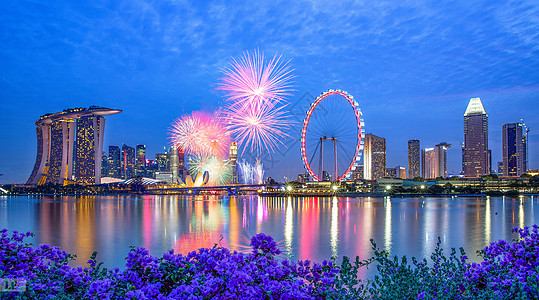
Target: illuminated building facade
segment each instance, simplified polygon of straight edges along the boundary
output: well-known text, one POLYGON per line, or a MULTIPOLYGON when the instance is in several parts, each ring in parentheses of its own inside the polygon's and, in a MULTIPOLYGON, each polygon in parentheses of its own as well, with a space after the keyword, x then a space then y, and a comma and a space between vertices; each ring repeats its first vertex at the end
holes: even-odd
POLYGON ((121 165, 121 152, 119 147, 117 146, 109 146, 109 155, 108 159, 109 163, 109 175, 107 176, 114 178, 121 178, 122 170, 121 165))
POLYGON ((364 179, 370 180, 374 180, 378 178, 382 178, 385 176, 386 168, 386 141, 385 139, 369 133, 365 135, 364 150, 364 179))
POLYGON ((488 117, 480 99, 481 98, 471 98, 464 115, 464 135, 463 158, 463 170, 465 177, 478 177, 490 174, 490 170, 488 150, 488 117))
POLYGON ((231 142, 229 152, 229 161, 232 168, 233 174, 233 178, 232 182, 235 183, 239 182, 238 181, 236 168, 237 160, 237 143, 235 142, 231 142))
POLYGON ((398 166, 394 169, 396 169, 396 178, 406 179, 407 174, 406 173, 406 168, 401 166, 398 166))
POLYGON ((122 175, 123 179, 129 179, 134 177, 135 175, 135 148, 125 145, 127 144, 122 144, 122 175))
POLYGON ((102 146, 105 123, 105 119, 101 116, 97 115, 88 115, 80 117, 77 121, 76 132, 76 154, 75 177, 77 183, 86 185, 91 184, 99 184, 101 179, 102 146))
POLYGON ((364 179, 364 166, 362 165, 357 165, 355 170, 353 171, 352 172, 352 180, 359 180, 364 179))
POLYGON ((397 178, 397 172, 396 168, 386 168, 386 176, 384 177, 397 178))
POLYGON ((423 149, 421 153, 422 165, 422 177, 426 179, 432 179, 440 177, 447 178, 447 150, 451 145, 444 142, 437 145, 433 148, 429 148, 423 149))
POLYGON ((169 154, 170 152, 169 162, 170 160, 170 171, 172 175, 172 183, 179 183, 178 176, 178 149, 174 144, 170 149, 169 154))
POLYGON ((109 175, 109 168, 108 157, 106 153, 107 152, 102 152, 102 157, 101 172, 101 176, 104 177, 108 177, 109 175))
POLYGON ((43 115, 36 121, 37 147, 36 163, 26 184, 67 184, 75 182, 86 184, 100 183, 101 173, 101 161, 104 124, 104 116, 120 113, 121 110, 112 109, 94 106, 87 108, 80 108, 66 109, 61 112, 43 115))
POLYGON ((145 145, 140 145, 140 144, 136 146, 136 176, 146 176, 146 149, 145 145))
POLYGON ((157 155, 156 153, 155 159, 157 164, 157 168, 158 172, 168 172, 170 168, 169 166, 169 162, 168 153, 158 153, 157 155))
POLYGON ((527 136, 523 129, 523 123, 509 123, 502 126, 502 151, 503 161, 502 166, 503 170, 502 172, 504 176, 519 176, 527 172, 527 136))
POLYGON ((421 171, 420 164, 420 141, 416 139, 413 139, 408 141, 408 178, 412 179, 416 177, 420 177, 420 169, 421 171))

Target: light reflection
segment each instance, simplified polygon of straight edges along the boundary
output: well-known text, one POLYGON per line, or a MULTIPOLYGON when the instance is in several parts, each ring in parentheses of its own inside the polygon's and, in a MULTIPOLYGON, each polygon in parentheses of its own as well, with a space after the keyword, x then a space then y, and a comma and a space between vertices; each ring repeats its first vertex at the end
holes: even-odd
POLYGON ((391 251, 392 233, 392 222, 391 205, 391 201, 390 197, 385 197, 384 201, 385 211, 385 216, 384 220, 385 224, 384 229, 384 236, 385 246, 388 251, 391 251))
POLYGON ((484 243, 485 245, 489 244, 491 240, 491 203, 490 196, 486 196, 485 213, 485 224, 484 243))
POLYGON ((519 220, 519 228, 524 228, 525 226, 525 221, 524 210, 523 199, 524 198, 520 197, 519 210, 518 216, 519 220))
POLYGON ((338 201, 337 197, 333 197, 332 201, 331 216, 331 223, 330 236, 332 255, 336 257, 338 254, 338 248, 337 250, 338 242, 339 222, 338 217, 339 219, 338 210, 338 201))
POLYGON ((294 225, 293 224, 293 214, 292 201, 291 197, 287 197, 287 202, 286 213, 284 233, 285 239, 285 251, 287 256, 291 256, 292 254, 292 246, 294 225))

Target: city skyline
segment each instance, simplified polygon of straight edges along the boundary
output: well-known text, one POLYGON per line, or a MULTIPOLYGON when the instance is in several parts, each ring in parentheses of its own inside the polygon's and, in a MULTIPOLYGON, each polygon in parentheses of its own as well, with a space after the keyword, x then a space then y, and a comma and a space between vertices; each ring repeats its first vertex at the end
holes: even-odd
MULTIPOLYGON (((96 4, 54 3, 49 9, 23 1, 10 4, 0 16, 5 34, 5 46, 0 51, 0 61, 4 67, 0 80, 3 117, 0 122, 2 145, 0 154, 0 183, 24 183, 31 173, 36 154, 34 119, 46 112, 62 110, 67 107, 87 107, 95 104, 122 109, 123 113, 107 121, 103 148, 124 142, 129 145, 146 144, 146 157, 153 157, 164 146, 169 147, 167 131, 173 119, 192 111, 212 111, 222 99, 215 85, 222 76, 220 71, 231 57, 241 55, 244 50, 260 49, 269 55, 282 54, 295 70, 295 91, 290 99, 293 115, 301 120, 306 106, 321 92, 330 89, 343 89, 354 95, 363 113, 365 131, 386 138, 387 166, 407 165, 407 140, 418 139, 424 145, 434 145, 442 141, 455 145, 447 151, 448 174, 458 174, 461 169, 461 152, 458 146, 463 140, 462 115, 470 98, 480 97, 489 116, 489 148, 492 152, 492 169, 502 158, 502 124, 524 121, 531 130, 529 138, 529 169, 539 169, 537 121, 539 92, 538 21, 532 17, 539 11, 535 2, 473 4, 465 2, 448 4, 380 3, 365 5, 346 3, 317 4, 304 2, 289 4, 261 3, 258 7, 212 3, 169 3, 119 2, 109 7, 96 4)), ((298 144, 292 139, 286 139, 284 148, 264 163, 267 176, 292 179, 303 171, 298 144)))

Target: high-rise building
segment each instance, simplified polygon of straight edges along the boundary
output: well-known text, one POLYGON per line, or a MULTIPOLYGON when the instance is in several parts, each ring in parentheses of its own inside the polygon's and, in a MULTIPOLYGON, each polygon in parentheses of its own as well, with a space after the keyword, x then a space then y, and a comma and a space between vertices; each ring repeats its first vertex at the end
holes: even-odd
POLYGON ((451 145, 444 142, 437 145, 433 148, 429 148, 423 149, 421 153, 422 163, 422 177, 424 178, 431 179, 440 177, 447 178, 447 150, 451 145))
POLYGON ((359 180, 364 179, 364 166, 362 165, 357 165, 355 169, 355 170, 352 171, 352 174, 351 179, 354 180, 359 180))
POLYGON ((172 175, 172 183, 179 183, 178 170, 178 147, 174 145, 170 148, 169 155, 170 167, 170 171, 172 175))
POLYGON ((188 174, 188 170, 185 164, 185 152, 183 148, 178 148, 177 152, 178 162, 178 178, 182 180, 183 181, 185 181, 186 177, 188 174))
POLYGON ((135 148, 125 145, 127 144, 122 144, 122 173, 123 179, 129 179, 134 177, 135 175, 135 148))
POLYGON ((122 178, 122 172, 121 153, 120 148, 117 146, 109 146, 109 155, 108 159, 109 163, 109 175, 107 176, 114 178, 122 178))
POLYGON ((76 161, 75 172, 76 182, 79 184, 99 184, 101 176, 102 150, 103 137, 105 124, 105 120, 102 116, 96 115, 81 116, 77 121, 76 132, 76 161))
POLYGON ((523 129, 523 123, 508 123, 503 125, 502 130, 502 145, 503 167, 503 176, 519 176, 527 172, 527 155, 526 151, 527 147, 527 136, 523 129))
POLYGON ((102 177, 106 177, 109 176, 109 165, 107 153, 103 151, 102 154, 101 174, 102 177))
POLYGON ((386 177, 393 178, 397 178, 397 172, 396 168, 386 168, 386 177))
POLYGON ((66 109, 61 112, 43 115, 36 121, 37 145, 37 153, 35 166, 26 184, 64 184, 76 182, 87 184, 100 183, 101 175, 101 165, 102 145, 104 129, 104 120, 103 116, 120 113, 121 110, 112 109, 94 106, 87 108, 80 108, 66 109))
POLYGON ((385 176, 386 168, 386 141, 385 139, 369 133, 365 135, 364 150, 364 179, 370 180, 374 180, 378 178, 382 178, 385 176))
POLYGON ((142 176, 142 177, 146 176, 146 149, 145 145, 136 144, 136 149, 136 168, 135 172, 136 176, 142 176))
POLYGON ((504 175, 503 170, 503 161, 499 161, 497 164, 497 175, 500 176, 504 176, 503 173, 504 175))
POLYGON ((158 172, 168 172, 170 168, 169 165, 168 153, 167 152, 165 153, 160 153, 156 154, 155 159, 157 164, 157 168, 158 172))
POLYGON ((465 177, 478 177, 490 174, 490 170, 488 154, 488 117, 480 99, 481 98, 471 98, 464 115, 464 136, 463 159, 463 169, 465 177))
POLYGON ((420 177, 420 141, 416 139, 413 139, 408 141, 408 178, 412 179, 416 177, 420 177))
POLYGON ((237 183, 238 181, 236 168, 237 158, 237 144, 236 142, 232 142, 230 143, 229 156, 229 161, 232 168, 233 174, 233 183, 237 183))
POLYGON ((406 169, 407 168, 400 166, 398 166, 394 169, 396 169, 396 178, 405 179, 407 178, 406 169))

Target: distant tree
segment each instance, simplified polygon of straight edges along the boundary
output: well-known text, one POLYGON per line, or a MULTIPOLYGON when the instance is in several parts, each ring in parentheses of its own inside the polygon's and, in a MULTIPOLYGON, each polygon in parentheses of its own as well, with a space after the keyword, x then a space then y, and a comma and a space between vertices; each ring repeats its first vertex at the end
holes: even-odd
POLYGON ((424 178, 422 177, 415 177, 411 180, 418 182, 423 182, 424 180, 424 178))

